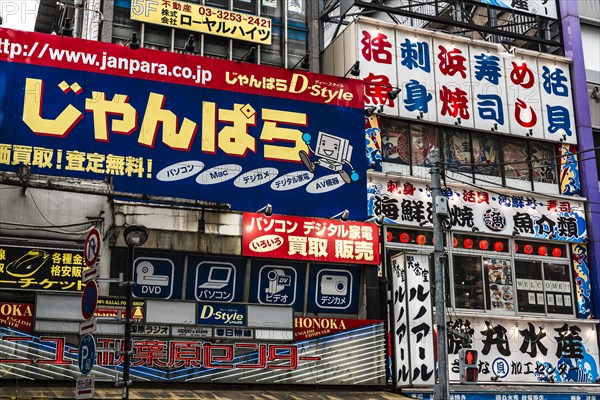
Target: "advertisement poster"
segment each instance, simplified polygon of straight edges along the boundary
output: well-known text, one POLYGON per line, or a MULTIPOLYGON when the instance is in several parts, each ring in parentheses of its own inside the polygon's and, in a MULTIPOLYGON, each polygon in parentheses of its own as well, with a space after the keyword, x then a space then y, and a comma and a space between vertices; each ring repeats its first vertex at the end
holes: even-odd
POLYGON ((32 175, 85 179, 106 182, 104 192, 126 196, 131 194, 196 200, 239 211, 255 211, 269 203, 279 212, 292 215, 309 215, 327 218, 347 208, 357 220, 366 220, 366 200, 361 193, 366 181, 366 165, 364 131, 364 103, 361 83, 355 80, 240 62, 173 53, 144 49, 133 50, 126 46, 0 28, 0 103, 0 171, 15 172, 23 165, 29 166, 32 175))
POLYGON ((337 219, 325 219, 307 218, 285 215, 274 215, 268 216, 258 213, 244 213, 242 225, 242 252, 243 256, 289 259, 308 261, 320 261, 341 263, 379 265, 379 238, 377 224, 337 219))
POLYGON ((41 247, 20 247, 0 244, 0 283, 0 289, 17 290, 34 290, 71 292, 84 290, 81 281, 81 272, 89 268, 84 265, 83 256, 83 248, 77 251, 73 250, 41 247))

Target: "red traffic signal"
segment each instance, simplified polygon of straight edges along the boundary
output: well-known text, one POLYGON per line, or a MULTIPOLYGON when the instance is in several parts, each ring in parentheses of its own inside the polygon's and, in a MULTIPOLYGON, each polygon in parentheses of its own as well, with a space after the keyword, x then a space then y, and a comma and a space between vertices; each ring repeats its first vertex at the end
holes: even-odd
POLYGON ((464 376, 464 382, 463 382, 461 378, 461 383, 466 383, 466 384, 473 383, 477 383, 478 375, 478 369, 475 367, 468 367, 465 369, 464 376))
POLYGON ((459 357, 463 360, 461 360, 464 364, 466 366, 476 366, 477 364, 478 354, 477 350, 469 349, 461 349, 460 351, 462 354, 459 353, 459 357))
POLYGON ((460 380, 461 384, 472 384, 477 383, 478 375, 478 368, 477 364, 478 356, 478 351, 473 349, 460 349, 459 352, 459 372, 460 380))

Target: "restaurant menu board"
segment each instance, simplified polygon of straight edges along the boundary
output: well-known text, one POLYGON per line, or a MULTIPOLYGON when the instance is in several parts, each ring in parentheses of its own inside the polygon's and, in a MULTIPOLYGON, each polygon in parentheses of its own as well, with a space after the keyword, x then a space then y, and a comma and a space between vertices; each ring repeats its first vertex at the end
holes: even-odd
POLYGON ((491 304, 491 310, 514 311, 513 295, 513 280, 510 261, 502 259, 485 259, 485 263, 489 281, 489 289, 491 304))

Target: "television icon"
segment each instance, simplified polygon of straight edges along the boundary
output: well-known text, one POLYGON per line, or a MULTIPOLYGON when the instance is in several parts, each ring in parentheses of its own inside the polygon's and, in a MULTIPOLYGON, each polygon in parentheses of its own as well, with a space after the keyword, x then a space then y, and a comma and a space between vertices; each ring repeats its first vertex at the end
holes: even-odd
POLYGON ((315 153, 320 159, 320 165, 337 172, 341 171, 344 164, 350 161, 353 147, 350 144, 348 139, 340 137, 320 131, 318 135, 316 148, 315 149, 315 153))
POLYGON ((298 154, 301 160, 310 173, 314 173, 316 166, 318 165, 329 170, 336 172, 340 175, 344 182, 348 184, 359 179, 359 176, 350 162, 352 155, 353 148, 348 139, 324 132, 320 131, 318 135, 314 150, 310 146, 311 135, 307 133, 302 136, 307 146, 309 151, 313 153, 316 160, 313 161, 306 150, 300 150, 298 154), (351 170, 349 174, 344 168, 346 164, 351 170))

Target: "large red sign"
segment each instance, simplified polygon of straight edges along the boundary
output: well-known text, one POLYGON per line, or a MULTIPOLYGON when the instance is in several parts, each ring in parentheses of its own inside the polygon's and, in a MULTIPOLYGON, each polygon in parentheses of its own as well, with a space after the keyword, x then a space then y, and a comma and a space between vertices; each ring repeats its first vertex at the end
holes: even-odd
POLYGON ((11 328, 27 332, 33 332, 33 304, 26 303, 22 303, 0 302, 0 324, 11 328))
POLYGON ((352 319, 330 318, 308 317, 296 317, 294 320, 294 340, 298 341, 330 335, 341 332, 352 330, 366 326, 384 322, 379 320, 362 320, 352 319))
POLYGON ((143 48, 133 51, 128 47, 55 35, 51 35, 0 28, 0 60, 49 67, 67 68, 96 73, 138 78, 181 84, 212 89, 233 91, 288 99, 292 95, 297 100, 355 108, 360 108, 364 106, 362 81, 338 77, 282 68, 229 61, 213 58, 171 53, 166 58, 159 52, 143 48))
POLYGON ((320 219, 281 215, 266 216, 260 213, 243 213, 242 251, 244 256, 302 260, 312 261, 378 265, 380 261, 378 228, 376 224, 352 221, 345 221, 334 219, 320 219))

